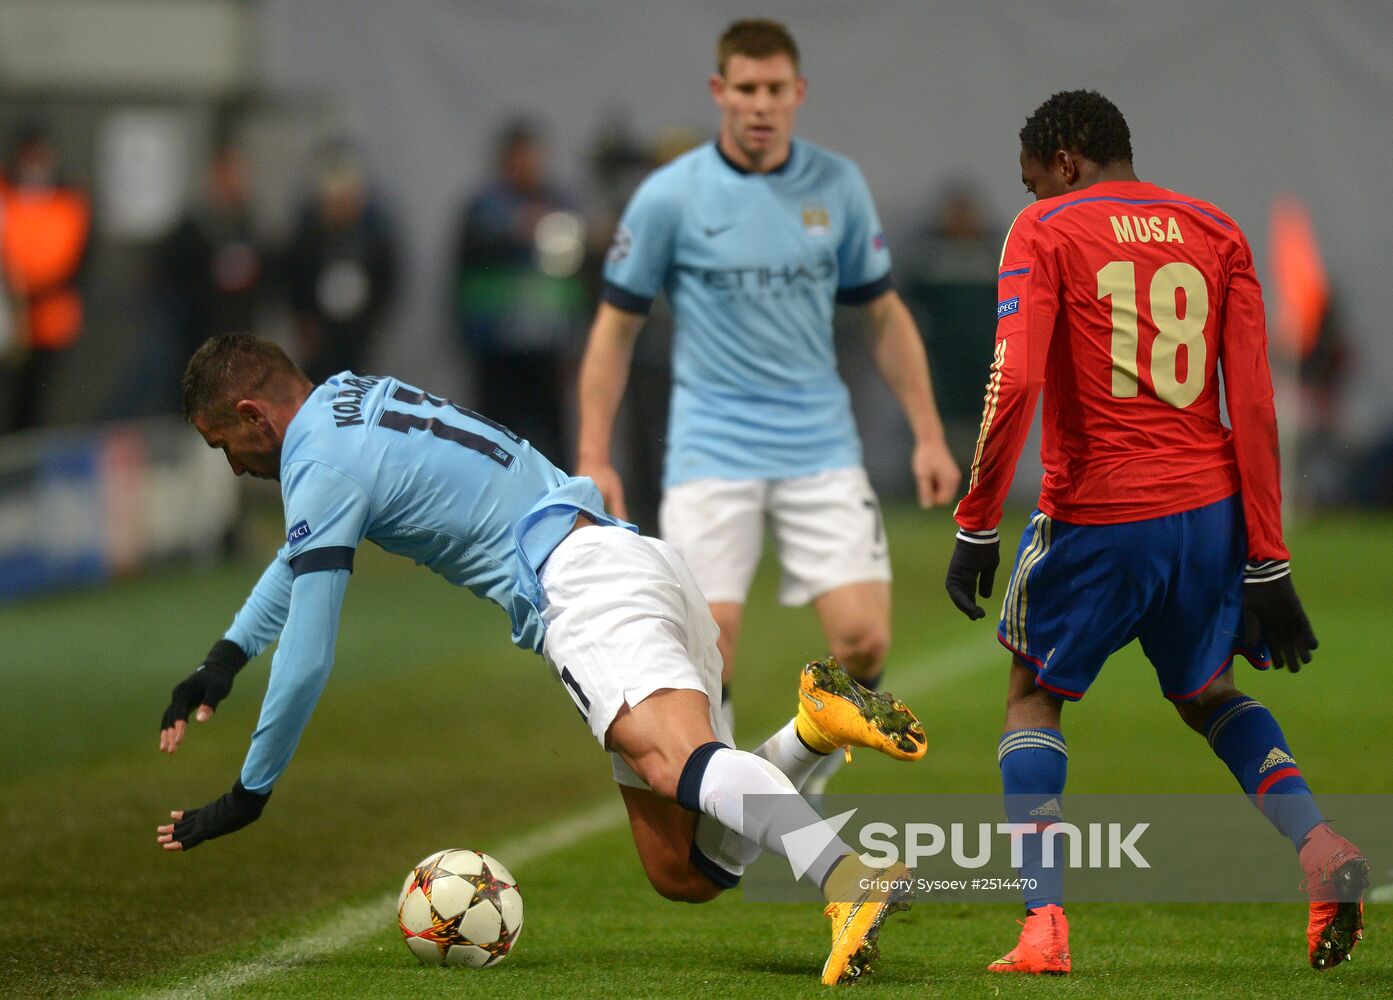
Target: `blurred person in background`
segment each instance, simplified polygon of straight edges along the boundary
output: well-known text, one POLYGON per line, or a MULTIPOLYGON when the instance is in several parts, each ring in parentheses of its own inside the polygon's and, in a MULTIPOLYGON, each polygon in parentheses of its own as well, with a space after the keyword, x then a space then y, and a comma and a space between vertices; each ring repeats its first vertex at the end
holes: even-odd
POLYGON ((1349 468, 1359 468, 1359 478, 1367 481, 1368 465, 1352 463, 1344 433, 1342 406, 1351 354, 1339 311, 1338 298, 1327 268, 1311 210, 1304 200, 1291 193, 1275 197, 1270 214, 1268 253, 1272 275, 1269 291, 1274 314, 1273 344, 1278 374, 1296 382, 1298 404, 1292 413, 1295 429, 1292 468, 1284 485, 1285 501, 1300 511, 1344 501, 1349 468))
POLYGON ((3 415, 8 431, 34 427, 42 421, 46 395, 53 382, 61 358, 75 345, 83 328, 83 304, 77 282, 88 249, 91 226, 91 209, 88 196, 60 175, 58 153, 46 125, 30 122, 18 131, 0 182, 0 213, 5 221, 0 230, 0 265, 10 294, 11 364, 13 371, 13 394, 8 413, 3 415))
POLYGON ((913 238, 905 282, 905 300, 920 321, 934 377, 935 395, 952 453, 959 458, 971 458, 983 403, 979 374, 991 363, 995 334, 996 277, 1002 239, 978 190, 971 182, 961 180, 950 183, 933 205, 928 218, 913 238))
POLYGON ((222 142, 214 150, 208 168, 203 202, 187 212, 159 248, 158 273, 161 309, 166 322, 156 370, 167 374, 149 382, 172 387, 160 402, 160 413, 178 410, 177 377, 198 346, 207 338, 225 333, 257 331, 257 311, 266 294, 268 254, 255 229, 252 219, 248 163, 241 149, 231 142, 222 142))
POLYGON ((350 145, 335 141, 324 152, 312 202, 304 210, 287 260, 287 281, 298 337, 299 354, 306 374, 316 385, 341 370, 366 371, 371 347, 396 290, 398 266, 395 242, 384 208, 371 198, 362 164, 350 145))
POLYGON ((547 150, 538 126, 524 119, 506 124, 496 140, 495 176, 468 200, 459 226, 455 262, 457 319, 462 345, 474 367, 479 407, 545 453, 571 465, 564 426, 566 387, 579 346, 587 305, 582 269, 585 256, 585 227, 572 198, 547 179, 547 150))
POLYGON ((1360 467, 1351 455, 1346 433, 1345 404, 1354 354, 1339 304, 1338 293, 1332 286, 1313 339, 1301 357, 1297 372, 1303 412, 1298 448, 1300 475, 1295 485, 1295 500, 1316 507, 1329 507, 1344 503, 1350 496, 1348 484, 1351 469, 1360 467))
MULTIPOLYGON (((8 377, 6 366, 11 356, 17 349, 17 324, 19 312, 19 303, 14 300, 7 277, 0 267, 0 401, 7 399, 7 388, 3 381, 8 377)), ((3 245, 4 214, 2 201, 0 201, 0 245, 3 245)))
MULTIPOLYGON (((616 418, 617 461, 624 472, 628 517, 645 531, 657 530, 672 374, 673 321, 664 298, 654 301, 641 336, 634 345, 628 390, 616 418)), ((604 234, 606 240, 588 260, 587 278, 593 303, 603 291, 603 267, 609 234, 613 233, 633 192, 648 173, 663 166, 702 143, 705 137, 697 129, 675 126, 662 129, 650 143, 642 144, 620 126, 612 125, 603 132, 592 161, 593 178, 598 201, 595 232, 604 234)))
MULTIPOLYGON (((910 313, 892 287, 889 252, 868 186, 853 161, 793 137, 795 118, 807 91, 796 44, 784 26, 770 20, 734 22, 719 39, 709 89, 721 115, 720 135, 652 174, 630 200, 608 256, 604 290, 581 369, 579 471, 597 481, 609 509, 623 517, 628 507, 610 455, 615 416, 626 386, 635 343, 654 299, 664 290, 675 319, 674 382, 660 532, 690 565, 717 621, 727 683, 733 670, 746 596, 762 553, 766 519, 776 534, 783 573, 781 602, 814 605, 833 654, 859 682, 877 685, 890 634, 890 565, 878 501, 866 475, 848 392, 836 369, 831 315, 836 302, 865 308, 872 356, 908 419, 916 442, 910 462, 923 506, 951 501, 960 480, 935 406, 923 344, 910 313)), ((809 787, 815 793, 838 758, 828 745, 810 747, 827 761, 809 787)))

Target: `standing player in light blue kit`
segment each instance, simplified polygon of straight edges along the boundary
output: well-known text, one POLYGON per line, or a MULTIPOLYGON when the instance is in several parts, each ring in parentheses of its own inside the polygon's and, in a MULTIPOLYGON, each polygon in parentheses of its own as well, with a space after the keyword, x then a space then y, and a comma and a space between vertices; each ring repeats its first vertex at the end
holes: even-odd
MULTIPOLYGON (((598 741, 611 752, 641 862, 654 888, 669 899, 704 902, 737 883, 745 865, 764 849, 787 857, 785 835, 823 823, 795 788, 812 764, 798 742, 775 737, 752 754, 735 750, 719 710, 720 661, 714 624, 696 582, 671 548, 606 513, 593 481, 566 475, 504 426, 395 379, 340 373, 315 388, 276 345, 259 338, 235 334, 210 339, 191 359, 184 377, 185 413, 209 445, 224 450, 233 471, 281 481, 288 537, 228 630, 199 669, 176 687, 161 724, 161 749, 172 754, 182 742, 191 710, 206 722, 246 662, 280 637, 261 714, 239 777, 229 793, 199 809, 174 811, 156 835, 165 850, 184 851, 256 821, 293 754, 332 669, 340 611, 357 547, 367 539, 499 604, 511 617, 513 642, 543 655, 598 741)), ((904 906, 905 866, 870 873, 830 827, 794 864, 829 900, 834 943, 822 976, 831 984, 866 971, 884 917, 904 906)), ((901 760, 924 754, 923 730, 903 704, 854 686, 844 672, 815 662, 803 669, 799 723, 834 744, 873 747, 901 760)))
MULTIPOLYGON (((877 500, 866 478, 846 387, 837 374, 832 323, 835 303, 863 306, 869 315, 873 358, 906 414, 915 438, 912 466, 921 506, 952 500, 961 476, 946 446, 917 326, 891 285, 889 256, 871 195, 857 166, 846 158, 791 136, 806 89, 795 42, 782 24, 751 19, 731 24, 717 44, 718 71, 709 86, 722 115, 720 136, 653 173, 635 193, 621 220, 605 269, 605 287, 580 373, 579 471, 595 480, 610 510, 624 514, 622 486, 609 454, 614 420, 627 380, 633 346, 654 296, 665 291, 675 319, 674 374, 660 531, 690 566, 719 625, 725 682, 732 673, 746 595, 761 554, 766 517, 777 540, 783 572, 780 597, 785 604, 814 604, 834 656, 860 681, 875 686, 890 637, 890 567, 877 500)), ((835 748, 819 744, 809 749, 827 755, 835 748)))

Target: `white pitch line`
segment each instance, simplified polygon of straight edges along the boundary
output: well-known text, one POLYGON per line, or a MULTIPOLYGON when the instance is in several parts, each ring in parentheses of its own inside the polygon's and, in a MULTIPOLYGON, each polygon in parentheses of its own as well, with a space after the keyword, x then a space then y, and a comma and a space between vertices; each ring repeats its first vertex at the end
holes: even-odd
MULTIPOLYGON (((908 700, 927 696, 979 671, 994 661, 1003 667, 1002 691, 1005 686, 1005 665, 1010 655, 996 640, 995 627, 988 627, 985 632, 959 641, 952 646, 906 664, 887 663, 888 689, 901 699, 908 700)), ((931 716, 927 710, 921 714, 931 716)))
MULTIPOLYGON (((269 948, 261 955, 214 972, 183 981, 172 989, 148 995, 158 1000, 186 1000, 190 997, 205 997, 244 986, 250 983, 343 950, 383 930, 397 898, 393 892, 344 910, 311 932, 269 948)), ((488 853, 506 859, 512 871, 571 846, 590 836, 617 827, 624 818, 624 810, 618 799, 609 799, 531 833, 488 849, 488 853)))
MULTIPOLYGON (((183 980, 172 989, 145 995, 153 1000, 187 1000, 189 996, 206 997, 234 989, 349 948, 383 929, 396 897, 389 893, 342 911, 308 933, 265 949, 261 955, 209 973, 183 980)), ((609 799, 568 817, 487 850, 514 870, 563 850, 591 836, 620 826, 626 814, 618 800, 609 799)), ((904 681, 891 686, 899 697, 909 699, 926 696, 980 670, 991 659, 988 654, 998 648, 994 641, 989 644, 979 635, 912 662, 894 665, 892 679, 904 681)))

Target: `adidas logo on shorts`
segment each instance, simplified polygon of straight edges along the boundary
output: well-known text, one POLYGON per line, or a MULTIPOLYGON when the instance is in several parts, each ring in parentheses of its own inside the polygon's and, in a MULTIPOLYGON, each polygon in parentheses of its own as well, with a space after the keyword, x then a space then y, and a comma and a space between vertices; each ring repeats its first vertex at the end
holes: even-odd
POLYGON ((1034 808, 1030 811, 1029 815, 1034 816, 1049 816, 1062 818, 1062 809, 1057 798, 1053 798, 1034 808))
POLYGON ((1260 774, 1267 772, 1270 769, 1281 764, 1289 764, 1295 766, 1296 762, 1289 754, 1279 748, 1274 747, 1272 749, 1259 769, 1260 774))

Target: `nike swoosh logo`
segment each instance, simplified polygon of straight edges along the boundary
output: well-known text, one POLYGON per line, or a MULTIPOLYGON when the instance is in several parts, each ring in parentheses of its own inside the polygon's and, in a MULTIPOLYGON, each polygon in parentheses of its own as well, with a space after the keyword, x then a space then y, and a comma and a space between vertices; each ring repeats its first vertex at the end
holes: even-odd
POLYGON ((824 709, 824 702, 805 691, 799 693, 810 702, 813 704, 816 710, 820 711, 824 709))
POLYGON ((714 227, 704 227, 704 233, 709 238, 714 237, 732 228, 736 224, 733 223, 714 227))

